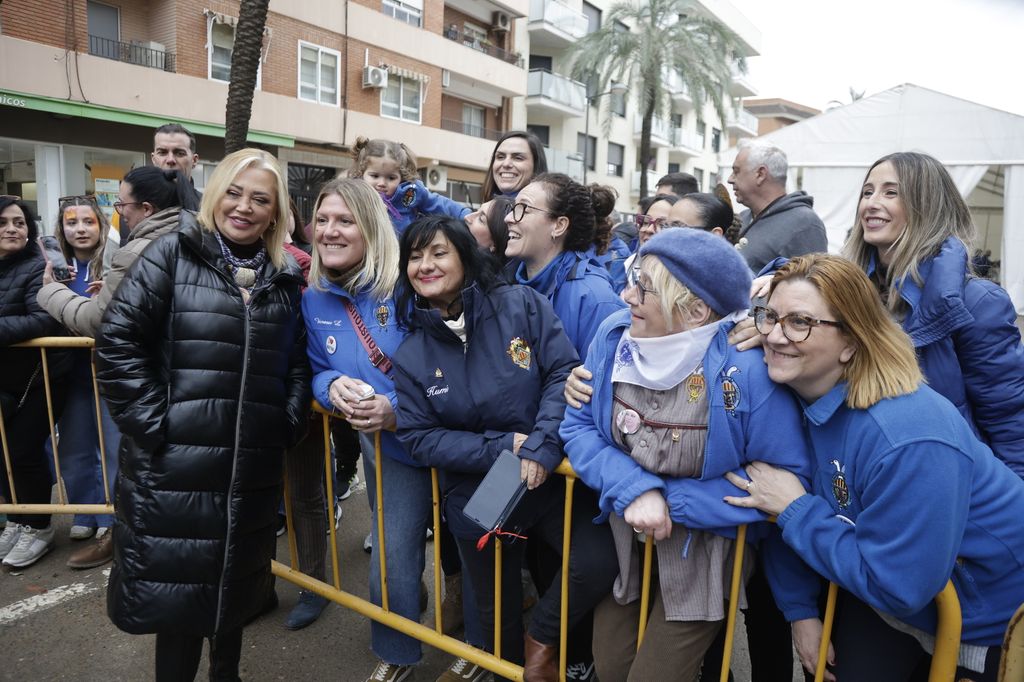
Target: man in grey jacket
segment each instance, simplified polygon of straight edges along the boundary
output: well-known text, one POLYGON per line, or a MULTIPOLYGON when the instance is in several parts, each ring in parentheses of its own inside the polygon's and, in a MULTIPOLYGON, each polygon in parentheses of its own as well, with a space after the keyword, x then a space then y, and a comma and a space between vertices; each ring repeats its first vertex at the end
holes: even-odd
POLYGON ((732 185, 737 201, 750 209, 741 213, 740 251, 755 274, 776 257, 793 257, 809 253, 827 251, 827 239, 823 223, 813 210, 813 198, 802 191, 786 193, 788 165, 785 153, 779 148, 768 143, 751 139, 742 139, 738 145, 738 150, 728 182, 732 185))

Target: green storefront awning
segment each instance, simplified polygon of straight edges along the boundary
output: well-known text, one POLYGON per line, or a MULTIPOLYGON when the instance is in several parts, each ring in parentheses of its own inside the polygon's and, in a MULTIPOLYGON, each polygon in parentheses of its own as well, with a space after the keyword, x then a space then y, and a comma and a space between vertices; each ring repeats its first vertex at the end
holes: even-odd
MULTIPOLYGON (((70 116, 94 119, 152 128, 171 122, 180 123, 195 134, 224 138, 225 126, 197 121, 171 118, 153 114, 137 112, 90 103, 71 101, 4 90, 0 90, 0 106, 23 108, 70 116)), ((295 139, 289 136, 249 129, 248 138, 251 142, 281 147, 294 147, 295 139)))

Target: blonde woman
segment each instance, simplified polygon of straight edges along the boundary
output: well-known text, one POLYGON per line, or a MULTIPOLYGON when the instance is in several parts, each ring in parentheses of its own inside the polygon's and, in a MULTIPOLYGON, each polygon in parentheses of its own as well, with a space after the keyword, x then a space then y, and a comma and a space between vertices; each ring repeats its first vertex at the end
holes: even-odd
POLYGON ((210 679, 237 679, 243 624, 263 609, 272 588, 270 562, 274 548, 284 451, 297 440, 309 410, 309 374, 304 331, 299 312, 302 275, 282 249, 288 218, 287 185, 276 159, 261 150, 245 149, 226 156, 208 181, 197 222, 184 219, 179 230, 161 237, 145 249, 121 283, 107 308, 97 346, 100 386, 122 435, 117 488, 117 516, 114 526, 114 562, 108 589, 108 613, 117 627, 132 634, 156 633, 156 680, 193 680, 198 667, 204 638, 210 638, 210 679))

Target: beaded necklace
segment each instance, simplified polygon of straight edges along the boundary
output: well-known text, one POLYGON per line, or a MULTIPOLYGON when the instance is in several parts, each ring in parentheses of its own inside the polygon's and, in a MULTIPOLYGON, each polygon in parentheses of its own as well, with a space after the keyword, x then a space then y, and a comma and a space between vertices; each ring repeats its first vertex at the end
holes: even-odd
POLYGON ((231 274, 238 286, 250 292, 257 282, 260 273, 267 259, 266 248, 262 246, 255 256, 248 258, 240 258, 234 255, 223 239, 219 231, 214 231, 222 254, 226 262, 228 273, 231 274))

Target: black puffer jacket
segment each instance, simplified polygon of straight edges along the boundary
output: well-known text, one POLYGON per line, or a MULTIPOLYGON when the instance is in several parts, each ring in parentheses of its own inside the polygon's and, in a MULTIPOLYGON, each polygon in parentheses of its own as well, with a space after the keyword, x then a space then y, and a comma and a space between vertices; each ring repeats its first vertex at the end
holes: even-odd
POLYGON ((225 269, 215 235, 192 223, 153 242, 139 257, 107 307, 97 344, 99 380, 110 410, 122 433, 115 506, 114 562, 109 581, 108 614, 117 627, 131 633, 175 632, 206 636, 238 628, 261 609, 271 584, 270 563, 274 547, 283 453, 299 435, 310 405, 310 378, 300 306, 301 273, 290 258, 281 272, 268 262, 248 306, 225 269))
MULTIPOLYGON (((43 373, 38 371, 41 355, 38 349, 11 349, 6 346, 38 337, 66 335, 64 327, 37 304, 36 298, 42 283, 45 261, 35 242, 30 240, 23 250, 0 260, 0 362, 0 394, 7 417, 12 416, 8 411, 18 404, 31 379, 34 387, 43 386, 43 373)), ((66 351, 47 351, 51 380, 60 378, 70 368, 70 354, 66 351)))

